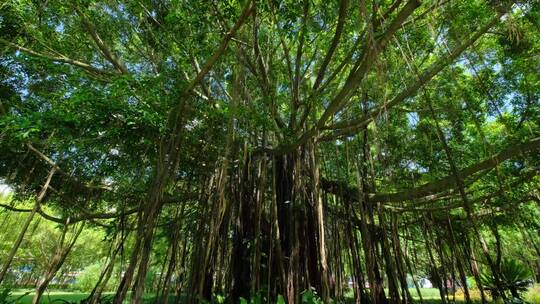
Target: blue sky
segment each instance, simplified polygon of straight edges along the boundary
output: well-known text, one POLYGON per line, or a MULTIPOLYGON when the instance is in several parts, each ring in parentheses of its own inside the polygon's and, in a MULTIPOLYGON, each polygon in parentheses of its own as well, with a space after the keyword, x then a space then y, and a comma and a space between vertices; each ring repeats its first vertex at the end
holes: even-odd
POLYGON ((0 196, 7 195, 11 193, 12 191, 12 189, 1 180, 0 181, 0 196))

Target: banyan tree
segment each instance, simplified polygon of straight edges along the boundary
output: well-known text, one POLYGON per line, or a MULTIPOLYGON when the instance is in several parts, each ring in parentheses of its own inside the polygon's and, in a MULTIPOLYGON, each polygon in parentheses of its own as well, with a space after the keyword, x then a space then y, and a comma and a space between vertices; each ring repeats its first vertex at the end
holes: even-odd
POLYGON ((250 0, 229 1, 101 0, 34 1, 10 0, 0 3, 0 178, 13 189, 13 199, 1 208, 26 215, 10 250, 2 259, 0 282, 5 279, 33 220, 39 217, 59 224, 63 232, 49 267, 36 286, 35 304, 58 272, 81 232, 90 227, 107 231, 107 261, 87 301, 98 304, 111 276, 120 276, 112 301, 141 303, 145 293, 153 293, 158 303, 216 301, 218 294, 231 303, 253 297, 269 303, 282 298, 288 303, 298 303, 307 291, 328 302, 353 298, 356 303, 412 303, 411 280, 420 294, 419 277, 430 277, 445 303, 451 299, 450 285, 462 288, 466 302, 470 302, 471 277, 484 303, 493 297, 520 297, 507 283, 504 268, 510 245, 503 231, 518 233, 533 257, 526 262, 540 276, 539 202, 540 130, 540 3, 526 0, 372 0, 296 1, 250 0), (152 274, 158 277, 153 287, 146 284, 152 274))

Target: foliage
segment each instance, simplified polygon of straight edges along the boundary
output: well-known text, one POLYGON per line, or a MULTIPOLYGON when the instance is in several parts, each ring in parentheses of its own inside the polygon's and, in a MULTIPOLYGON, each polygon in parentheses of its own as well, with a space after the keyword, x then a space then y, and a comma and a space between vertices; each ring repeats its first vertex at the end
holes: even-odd
POLYGON ((525 300, 530 303, 533 304, 540 304, 540 284, 537 283, 529 290, 525 296, 525 300))
POLYGON ((55 277, 49 284, 70 284, 74 274, 83 271, 76 284, 82 290, 90 290, 103 266, 98 262, 115 252, 117 261, 110 288, 138 289, 137 296, 170 286, 169 294, 183 290, 191 298, 209 302, 217 291, 221 301, 261 302, 294 297, 305 303, 321 303, 348 290, 356 296, 403 297, 408 274, 460 286, 477 273, 477 261, 484 261, 482 281, 489 289, 495 288, 488 259, 502 260, 505 288, 522 290, 526 274, 514 259, 525 261, 540 271, 540 176, 540 56, 540 2, 529 0, 475 0, 257 1, 245 0, 211 1, 6 0, 0 4, 0 180, 13 191, 0 207, 0 260, 9 255, 16 241, 22 239, 3 282, 33 286, 50 270, 55 277), (52 267, 66 235, 62 231, 82 222, 86 226, 59 269, 52 267), (252 293, 264 286, 275 295, 294 290, 295 294, 271 300, 252 293), (20 228, 36 212, 27 230, 20 228))
MULTIPOLYGON (((28 282, 32 282, 43 274, 49 265, 50 261, 50 257, 54 254, 57 243, 61 235, 61 228, 58 224, 36 218, 30 225, 31 232, 22 244, 18 252, 18 258, 12 265, 8 279, 11 284, 18 285, 28 282)), ((97 261, 101 260, 106 252, 106 243, 102 242, 104 235, 102 231, 94 229, 85 229, 79 238, 79 240, 75 245, 60 271, 60 273, 70 277, 69 273, 77 273, 84 268, 93 264, 97 261)), ((6 256, 11 248, 14 241, 18 234, 20 227, 20 223, 26 219, 27 213, 8 212, 0 225, 4 232, 0 238, 0 256, 6 256)), ((64 285, 63 279, 59 276, 58 284, 64 285)), ((20 206, 27 206, 31 204, 21 204, 20 206)))
POLYGON ((27 292, 21 295, 14 297, 12 293, 12 289, 9 287, 1 287, 0 290, 0 304, 12 304, 19 303, 20 300, 27 295, 31 292, 27 292))
MULTIPOLYGON (((530 269, 517 260, 515 259, 506 258, 501 261, 500 268, 500 280, 502 284, 502 288, 507 291, 515 291, 524 292, 532 285, 532 275, 530 269)), ((486 287, 484 288, 494 291, 498 290, 494 275, 489 272, 483 272, 481 276, 482 284, 486 287)))
MULTIPOLYGON (((91 264, 85 267, 77 277, 74 284, 71 286, 75 289, 84 292, 90 292, 94 287, 98 281, 102 271, 104 267, 103 259, 102 261, 91 264)), ((104 291, 109 291, 113 290, 117 283, 116 276, 113 276, 109 281, 104 291)))
POLYGON ((304 304, 322 304, 323 302, 314 289, 309 289, 303 292, 302 291, 301 303, 304 304))

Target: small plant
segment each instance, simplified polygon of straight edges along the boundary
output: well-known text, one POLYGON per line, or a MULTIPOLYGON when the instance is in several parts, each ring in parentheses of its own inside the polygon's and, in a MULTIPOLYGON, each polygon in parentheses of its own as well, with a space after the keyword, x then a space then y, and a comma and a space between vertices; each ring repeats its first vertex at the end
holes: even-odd
POLYGON ((9 287, 2 287, 4 288, 0 289, 0 304, 9 304, 16 303, 25 296, 29 294, 31 292, 27 292, 15 298, 12 297, 12 289, 9 287))
MULTIPOLYGON (((514 259, 502 259, 500 267, 500 281, 502 290, 500 292, 504 292, 509 291, 512 297, 506 301, 509 303, 524 303, 514 301, 522 301, 521 298, 520 293, 526 291, 531 282, 531 273, 528 268, 514 259)), ((493 274, 490 272, 486 272, 481 274, 481 280, 486 289, 490 291, 495 299, 500 296, 493 274)))
POLYGON ((10 298, 11 294, 11 289, 9 288, 4 288, 0 290, 0 304, 7 303, 9 303, 8 300, 10 298))
POLYGON ((323 302, 317 294, 315 290, 311 288, 303 292, 302 293, 302 298, 301 303, 304 304, 322 304, 323 302))
MULTIPOLYGON (((259 292, 253 295, 252 294, 249 300, 248 300, 242 297, 240 297, 239 302, 241 304, 257 304, 268 303, 268 302, 262 291, 259 291, 259 292)), ((223 298, 223 299, 225 303, 225 298, 223 298)))

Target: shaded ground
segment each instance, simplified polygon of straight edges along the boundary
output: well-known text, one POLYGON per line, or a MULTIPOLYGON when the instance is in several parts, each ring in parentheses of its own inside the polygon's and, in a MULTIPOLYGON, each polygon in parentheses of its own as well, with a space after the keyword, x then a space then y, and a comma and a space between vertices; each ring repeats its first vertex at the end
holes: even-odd
MULTIPOLYGON (((55 303, 59 304, 64 303, 78 303, 87 297, 89 293, 84 293, 76 291, 58 290, 53 290, 43 295, 40 303, 46 304, 51 303, 55 303)), ((12 293, 10 300, 12 301, 18 299, 15 303, 20 304, 31 304, 33 295, 33 290, 28 294, 29 290, 17 290, 12 293)), ((113 293, 103 293, 103 298, 113 298, 113 293)), ((144 297, 150 300, 153 299, 153 294, 149 294, 144 297)), ((152 300, 147 302, 153 302, 152 300)))
MULTIPOLYGON (((52 292, 45 293, 42 298, 41 303, 52 303, 73 302, 78 302, 87 297, 86 293, 73 292, 67 291, 50 291, 52 292)), ((16 291, 12 293, 10 300, 18 299, 17 303, 26 304, 30 304, 33 296, 33 292, 26 295, 27 291, 16 291)))
MULTIPOLYGON (((86 298, 88 294, 75 291, 58 290, 54 290, 44 294, 41 303, 59 303, 57 304, 66 303, 77 303, 86 298)), ((432 288, 423 288, 420 290, 425 304, 437 304, 441 303, 438 289, 432 288)), ((16 303, 21 304, 30 304, 33 296, 33 290, 17 290, 12 293, 10 300, 14 300, 20 298, 16 303)), ((540 285, 535 285, 526 295, 526 300, 532 304, 540 304, 540 285)), ((456 304, 465 303, 463 295, 458 292, 456 295, 456 304)), ((149 303, 153 303, 153 294, 149 294, 145 296, 149 303)), ((418 297, 415 289, 410 289, 411 294, 416 300, 418 297)), ((104 293, 104 296, 112 297, 113 293, 104 293)), ((473 298, 475 297, 474 290, 472 293, 473 298)), ((480 301, 474 301, 474 303, 480 303, 480 301)))

